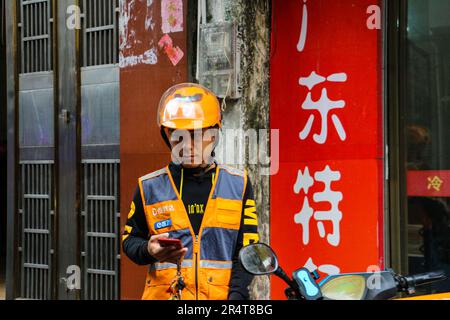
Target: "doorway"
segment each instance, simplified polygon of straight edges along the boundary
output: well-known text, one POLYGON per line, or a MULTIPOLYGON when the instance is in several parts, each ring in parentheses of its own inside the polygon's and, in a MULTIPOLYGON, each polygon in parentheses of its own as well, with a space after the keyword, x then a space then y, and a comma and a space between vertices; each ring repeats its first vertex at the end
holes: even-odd
POLYGON ((45 300, 54 299, 117 299, 119 295, 119 216, 118 212, 119 194, 119 121, 118 10, 119 0, 87 0, 16 0, 7 3, 8 15, 15 16, 16 25, 7 27, 17 31, 16 53, 17 77, 16 95, 17 103, 16 117, 17 129, 10 123, 6 124, 16 131, 18 152, 15 161, 16 209, 8 213, 14 222, 7 231, 13 233, 14 259, 7 261, 9 273, 8 298, 45 300), (67 10, 78 5, 81 13, 80 30, 69 28, 66 22, 67 10))
MULTIPOLYGON (((434 271, 443 271, 450 277, 450 186, 447 182, 450 178, 450 148, 448 142, 450 135, 448 124, 450 120, 450 57, 450 0, 429 1, 411 0, 400 0, 389 3, 393 13, 390 21, 394 29, 400 21, 398 31, 393 32, 388 47, 390 51, 391 69, 395 71, 390 75, 391 103, 392 142, 390 150, 394 164, 391 171, 394 177, 392 202, 394 203, 392 230, 393 264, 404 274, 411 274, 434 271)), ((419 288, 420 294, 450 292, 450 280, 419 288)))

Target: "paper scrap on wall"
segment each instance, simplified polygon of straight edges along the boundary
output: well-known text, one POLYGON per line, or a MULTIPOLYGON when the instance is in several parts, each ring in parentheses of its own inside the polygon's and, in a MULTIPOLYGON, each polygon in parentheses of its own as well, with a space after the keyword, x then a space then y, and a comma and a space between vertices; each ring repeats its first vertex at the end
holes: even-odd
POLYGON ((183 32, 183 0, 162 0, 161 3, 162 25, 162 31, 164 34, 176 32, 183 32))
POLYGON ((177 46, 175 46, 174 47, 172 38, 167 34, 165 34, 161 39, 159 42, 159 47, 164 50, 166 54, 174 66, 176 66, 181 60, 184 56, 184 52, 177 46))

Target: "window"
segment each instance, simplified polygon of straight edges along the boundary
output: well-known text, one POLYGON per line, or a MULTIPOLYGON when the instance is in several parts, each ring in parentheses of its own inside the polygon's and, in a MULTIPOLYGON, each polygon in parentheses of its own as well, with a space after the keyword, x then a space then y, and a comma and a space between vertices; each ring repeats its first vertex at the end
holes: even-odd
POLYGON ((82 39, 83 45, 82 66, 85 67, 100 65, 114 64, 118 63, 118 0, 84 0, 80 2, 82 6, 81 9, 83 13, 83 26, 82 39))
POLYGON ((53 67, 52 60, 52 39, 53 35, 52 28, 53 18, 52 14, 53 7, 52 0, 32 0, 34 1, 19 0, 18 4, 19 28, 19 42, 21 54, 20 74, 52 71, 53 67))
MULTIPOLYGON (((406 8, 405 16, 406 24, 401 59, 405 64, 400 76, 400 84, 404 90, 400 98, 401 108, 404 112, 401 119, 404 161, 403 166, 405 170, 404 189, 406 194, 404 207, 406 211, 405 219, 402 226, 408 247, 401 249, 406 256, 408 273, 418 273, 439 270, 444 270, 449 278, 450 274, 450 120, 450 0, 435 0, 431 1, 415 0, 405 0, 406 8)), ((422 288, 420 293, 450 292, 450 279, 422 288)))

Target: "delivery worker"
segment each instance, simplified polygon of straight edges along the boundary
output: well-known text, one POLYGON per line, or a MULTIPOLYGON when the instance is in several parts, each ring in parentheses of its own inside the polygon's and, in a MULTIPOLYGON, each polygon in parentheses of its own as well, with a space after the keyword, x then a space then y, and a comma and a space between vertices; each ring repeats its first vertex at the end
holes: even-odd
POLYGON ((214 159, 214 149, 218 142, 218 131, 222 125, 221 111, 219 101, 211 91, 197 84, 180 84, 169 89, 162 97, 158 112, 158 123, 163 138, 172 151, 172 161, 167 167, 140 178, 134 197, 123 236, 123 250, 132 261, 140 265, 149 265, 143 297, 144 300, 168 300, 171 296, 169 288, 177 276, 177 263, 180 262, 185 288, 182 292, 182 299, 240 300, 249 299, 248 287, 254 277, 244 271, 238 260, 238 255, 241 248, 251 243, 258 242, 257 218, 252 187, 246 172, 228 166, 218 165, 214 159), (183 245, 181 249, 172 246, 163 248, 157 240, 163 238, 181 239, 183 245))

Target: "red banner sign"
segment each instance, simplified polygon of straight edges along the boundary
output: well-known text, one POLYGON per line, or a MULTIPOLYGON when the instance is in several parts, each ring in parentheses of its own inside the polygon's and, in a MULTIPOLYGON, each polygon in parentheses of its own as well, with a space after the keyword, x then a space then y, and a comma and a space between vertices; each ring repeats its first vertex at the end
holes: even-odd
MULTIPOLYGON (((384 267, 383 254, 383 180, 382 92, 381 67, 382 47, 381 30, 377 29, 376 22, 381 12, 381 1, 355 0, 332 1, 328 0, 273 0, 273 20, 271 74, 271 129, 280 129, 280 171, 271 178, 271 244, 277 253, 282 267, 290 273, 295 269, 304 266, 319 270, 322 275, 346 272, 363 272, 372 266, 384 267)), ((272 285, 272 298, 281 299, 286 285, 274 278, 272 285)))
POLYGON ((407 196, 428 197, 450 197, 450 171, 408 171, 407 178, 407 196))

